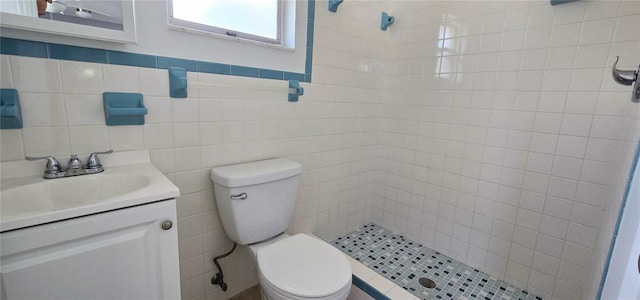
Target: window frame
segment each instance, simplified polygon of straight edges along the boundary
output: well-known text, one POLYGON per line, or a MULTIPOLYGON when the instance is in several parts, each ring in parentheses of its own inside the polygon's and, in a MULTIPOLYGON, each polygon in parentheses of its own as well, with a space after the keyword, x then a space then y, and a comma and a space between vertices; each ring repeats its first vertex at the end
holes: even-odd
POLYGON ((277 0, 277 36, 275 40, 267 37, 256 35, 215 26, 208 25, 185 20, 174 17, 173 6, 174 0, 167 0, 168 18, 168 24, 170 28, 188 32, 207 35, 220 38, 231 39, 239 41, 245 41, 259 44, 263 44, 282 47, 286 47, 283 36, 285 31, 285 24, 284 20, 287 14, 285 5, 283 0, 277 0))

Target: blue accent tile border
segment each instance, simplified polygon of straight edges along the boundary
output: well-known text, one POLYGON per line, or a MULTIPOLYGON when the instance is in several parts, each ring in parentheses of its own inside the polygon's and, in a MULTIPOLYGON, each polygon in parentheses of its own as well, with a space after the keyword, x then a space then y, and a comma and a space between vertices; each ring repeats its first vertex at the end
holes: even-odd
POLYGON ((107 51, 100 49, 72 46, 56 44, 47 44, 49 58, 67 60, 88 62, 103 63, 108 63, 108 58, 107 51))
POLYGON ((391 300, 389 297, 383 294, 379 291, 361 279, 354 275, 352 275, 352 284, 354 285, 367 294, 377 300, 391 300))
POLYGON ((45 43, 29 41, 10 39, 4 38, 0 38, 0 53, 4 54, 43 58, 48 58, 48 48, 45 43))
POLYGON ((308 0, 307 21, 307 35, 306 48, 300 50, 306 52, 305 73, 288 72, 281 70, 263 69, 252 67, 233 65, 212 62, 143 54, 128 52, 115 51, 104 49, 83 47, 0 37, 0 54, 88 62, 149 68, 166 69, 170 67, 182 67, 188 71, 197 72, 268 79, 285 80, 295 79, 304 82, 311 82, 313 51, 315 4, 315 0, 308 0))

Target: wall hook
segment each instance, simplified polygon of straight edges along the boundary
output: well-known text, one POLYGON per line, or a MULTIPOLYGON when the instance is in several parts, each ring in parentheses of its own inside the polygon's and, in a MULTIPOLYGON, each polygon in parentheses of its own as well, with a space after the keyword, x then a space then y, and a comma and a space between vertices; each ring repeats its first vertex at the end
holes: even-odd
POLYGON ((289 80, 289 86, 288 101, 291 102, 297 102, 299 97, 299 96, 304 95, 304 88, 299 86, 301 85, 300 84, 298 80, 289 80))
POLYGON ((170 91, 169 93, 171 98, 185 98, 188 96, 187 89, 187 76, 186 69, 178 67, 168 67, 169 77, 169 83, 170 91))
POLYGON ((337 10, 338 6, 345 0, 329 0, 328 3, 328 10, 332 12, 337 12, 337 10))
POLYGON ((386 31, 389 25, 393 24, 395 20, 393 16, 388 15, 386 12, 382 12, 381 23, 381 30, 386 31))
POLYGON ((635 103, 640 103, 640 86, 639 82, 640 64, 636 71, 630 70, 621 70, 617 69, 617 64, 620 56, 616 56, 616 59, 613 65, 612 70, 612 75, 615 81, 620 84, 629 86, 633 85, 631 101, 635 103))

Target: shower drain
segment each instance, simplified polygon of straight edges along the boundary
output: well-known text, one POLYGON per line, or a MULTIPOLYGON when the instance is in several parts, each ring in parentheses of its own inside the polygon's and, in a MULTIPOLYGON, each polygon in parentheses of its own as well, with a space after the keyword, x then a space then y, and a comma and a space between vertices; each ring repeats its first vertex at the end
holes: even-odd
POLYGON ((427 278, 421 278, 418 280, 421 285, 427 288, 431 289, 436 287, 436 283, 432 280, 427 278))

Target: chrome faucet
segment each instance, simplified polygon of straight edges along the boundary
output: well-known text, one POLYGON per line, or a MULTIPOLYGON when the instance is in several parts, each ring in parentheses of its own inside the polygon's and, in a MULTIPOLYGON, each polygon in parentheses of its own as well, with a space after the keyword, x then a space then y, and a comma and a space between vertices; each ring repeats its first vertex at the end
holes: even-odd
POLYGON ((67 164, 67 168, 63 170, 60 164, 53 156, 37 157, 26 157, 24 158, 30 161, 39 160, 43 159, 47 161, 44 172, 43 178, 50 179, 74 176, 92 174, 103 172, 104 169, 98 158, 98 154, 108 154, 113 153, 113 150, 102 152, 95 152, 90 154, 85 168, 80 160, 75 154, 70 157, 67 164))

